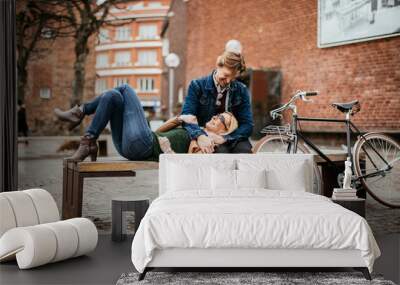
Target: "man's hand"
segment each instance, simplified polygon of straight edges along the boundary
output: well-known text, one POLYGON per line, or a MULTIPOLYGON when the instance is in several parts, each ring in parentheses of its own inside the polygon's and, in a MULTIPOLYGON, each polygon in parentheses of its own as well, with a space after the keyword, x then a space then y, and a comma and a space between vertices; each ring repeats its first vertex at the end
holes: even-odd
POLYGON ((194 124, 198 124, 198 122, 196 116, 188 114, 189 115, 182 115, 178 116, 178 120, 179 119, 184 122, 187 123, 194 124))
POLYGON ((203 153, 213 153, 214 151, 214 145, 213 141, 207 136, 205 135, 201 135, 197 138, 197 142, 200 148, 203 153))

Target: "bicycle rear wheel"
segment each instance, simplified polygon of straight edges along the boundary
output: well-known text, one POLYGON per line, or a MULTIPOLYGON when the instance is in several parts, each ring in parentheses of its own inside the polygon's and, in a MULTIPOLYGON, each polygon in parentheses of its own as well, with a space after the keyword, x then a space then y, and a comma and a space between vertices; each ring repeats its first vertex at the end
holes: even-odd
MULTIPOLYGON (((253 149, 253 153, 287 153, 288 147, 291 142, 289 135, 267 135, 261 139, 257 142, 253 149)), ((322 195, 323 184, 322 180, 321 173, 316 163, 314 163, 313 172, 313 193, 322 195)), ((297 153, 302 153, 307 154, 311 152, 302 144, 298 143, 297 149, 297 153)))
POLYGON ((359 138, 354 147, 354 155, 355 171, 366 191, 376 200, 384 205, 393 208, 400 208, 400 145, 391 138, 383 134, 375 133, 370 133, 359 138))

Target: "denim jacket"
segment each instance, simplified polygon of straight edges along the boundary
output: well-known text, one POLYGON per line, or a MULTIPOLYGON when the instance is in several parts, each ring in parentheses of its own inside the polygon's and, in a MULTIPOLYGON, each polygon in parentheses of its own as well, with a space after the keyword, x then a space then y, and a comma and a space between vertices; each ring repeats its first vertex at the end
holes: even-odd
MULTIPOLYGON (((198 126, 204 127, 206 123, 216 114, 216 105, 217 91, 213 79, 213 72, 209 75, 198 79, 192 80, 189 86, 187 96, 182 110, 182 114, 190 114, 197 117, 199 125, 189 124, 183 124, 183 126, 188 132, 192 140, 195 139, 199 136, 206 133, 198 126)), ((245 85, 237 81, 232 81, 228 90, 227 99, 227 111, 232 112, 238 121, 238 127, 235 131, 228 135, 223 135, 227 142, 231 142, 243 139, 247 139, 251 134, 254 126, 250 102, 250 98, 248 90, 245 85)))

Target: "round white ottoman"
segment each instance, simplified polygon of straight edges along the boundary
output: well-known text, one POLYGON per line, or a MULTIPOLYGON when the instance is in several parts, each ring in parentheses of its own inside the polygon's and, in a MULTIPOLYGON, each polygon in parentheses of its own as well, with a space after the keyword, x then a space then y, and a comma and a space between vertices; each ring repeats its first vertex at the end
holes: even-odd
POLYGON ((14 228, 6 232, 0 239, 0 260, 7 260, 15 256, 20 269, 26 269, 39 266, 45 264, 83 255, 88 253, 95 249, 98 241, 98 234, 95 225, 89 220, 85 218, 74 218, 74 219, 46 224, 24 227, 20 227, 14 228))
POLYGON ((17 258, 16 259, 20 269, 26 269, 86 254, 95 249, 98 241, 98 232, 93 222, 85 218, 76 218, 63 221, 59 221, 59 214, 57 206, 52 196, 46 190, 40 189, 29 189, 29 190, 0 193, 0 262, 17 258))

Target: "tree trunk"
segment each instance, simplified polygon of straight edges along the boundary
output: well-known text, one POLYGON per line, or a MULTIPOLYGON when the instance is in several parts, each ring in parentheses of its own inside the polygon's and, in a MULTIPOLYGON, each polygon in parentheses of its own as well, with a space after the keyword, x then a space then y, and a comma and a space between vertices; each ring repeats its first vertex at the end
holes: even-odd
POLYGON ((89 51, 87 47, 87 43, 88 41, 87 37, 76 37, 75 51, 76 59, 74 65, 74 75, 73 88, 73 92, 71 100, 71 107, 75 105, 80 105, 83 99, 85 83, 85 65, 87 56, 89 51))
POLYGON ((20 99, 23 103, 24 101, 25 95, 25 91, 27 83, 28 75, 26 69, 26 65, 25 68, 21 69, 18 69, 17 82, 17 95, 19 101, 20 99))
POLYGON ((17 45, 17 52, 18 56, 17 61, 17 98, 23 102, 24 102, 26 85, 27 85, 28 77, 27 67, 28 63, 28 59, 30 55, 30 50, 29 50, 25 48, 21 45, 17 45))

